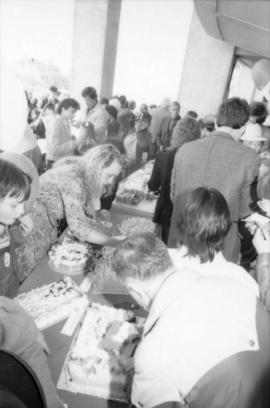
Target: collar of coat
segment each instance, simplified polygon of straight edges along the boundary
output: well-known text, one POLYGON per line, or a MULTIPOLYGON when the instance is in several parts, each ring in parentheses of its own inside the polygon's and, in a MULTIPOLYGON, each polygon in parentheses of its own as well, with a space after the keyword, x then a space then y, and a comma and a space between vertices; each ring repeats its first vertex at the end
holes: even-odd
POLYGON ((213 136, 217 135, 215 136, 226 138, 231 140, 235 142, 237 141, 228 133, 221 131, 217 131, 219 130, 215 131, 214 131, 212 135, 213 136))
POLYGON ((195 271, 187 268, 183 270, 179 271, 173 268, 172 267, 171 273, 165 278, 160 287, 152 302, 148 316, 145 323, 144 328, 143 336, 146 336, 152 329, 155 325, 159 318, 166 309, 177 300, 185 297, 190 287, 191 287, 200 279, 200 275, 195 271))

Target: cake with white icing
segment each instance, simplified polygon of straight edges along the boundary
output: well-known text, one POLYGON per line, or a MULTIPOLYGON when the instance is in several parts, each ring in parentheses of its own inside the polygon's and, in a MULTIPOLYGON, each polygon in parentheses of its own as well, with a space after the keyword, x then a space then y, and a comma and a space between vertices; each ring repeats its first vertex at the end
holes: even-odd
POLYGON ((72 240, 68 238, 64 238, 63 242, 53 245, 50 251, 49 250, 50 265, 56 272, 65 274, 70 275, 74 275, 83 273, 89 271, 94 264, 93 256, 91 248, 88 244, 77 241, 72 240))
POLYGON ((118 188, 116 195, 116 200, 122 203, 132 205, 136 205, 144 199, 149 197, 147 184, 150 178, 152 171, 154 162, 150 161, 142 168, 129 175, 126 179, 120 182, 118 188))
POLYGON ((142 333, 142 326, 141 322, 137 321, 133 313, 122 309, 118 309, 98 304, 91 304, 93 305, 89 308, 65 362, 58 384, 58 388, 64 389, 73 392, 78 392, 103 398, 122 401, 126 401, 126 395, 125 390, 128 372, 133 366, 133 353, 142 333))
POLYGON ((39 329, 42 330, 55 324, 67 318, 72 311, 83 298, 83 294, 74 282, 68 277, 37 288, 25 293, 20 294, 15 299, 34 319, 39 329))

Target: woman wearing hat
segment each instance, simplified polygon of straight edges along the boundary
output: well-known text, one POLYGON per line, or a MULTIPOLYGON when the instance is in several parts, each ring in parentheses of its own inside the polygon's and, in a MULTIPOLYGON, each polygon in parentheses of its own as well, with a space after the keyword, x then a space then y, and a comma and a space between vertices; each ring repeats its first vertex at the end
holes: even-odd
POLYGON ((268 140, 264 137, 263 137, 261 128, 258 124, 250 123, 246 125, 244 134, 241 138, 242 142, 247 146, 251 147, 253 149, 258 153, 260 154, 263 143, 268 140))

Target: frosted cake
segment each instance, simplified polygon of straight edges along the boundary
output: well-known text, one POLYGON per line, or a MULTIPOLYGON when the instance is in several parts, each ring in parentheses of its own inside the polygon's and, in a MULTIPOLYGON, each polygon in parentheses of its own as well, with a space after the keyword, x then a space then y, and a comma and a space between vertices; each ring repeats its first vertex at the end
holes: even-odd
POLYGON ((68 277, 65 278, 47 285, 43 286, 21 294, 14 299, 16 301, 33 317, 39 329, 42 330, 55 324, 67 318, 73 309, 83 300, 84 296, 83 294, 74 282, 68 277))
POLYGON ((81 326, 75 338, 65 362, 58 383, 58 388, 73 392, 76 392, 113 400, 126 401, 126 395, 125 390, 128 372, 133 366, 133 353, 141 335, 142 329, 142 324, 141 319, 136 321, 135 315, 131 312, 122 309, 118 309, 94 303, 88 310, 81 326))
POLYGON ((91 248, 88 244, 76 241, 73 241, 67 238, 60 243, 53 245, 50 251, 49 250, 50 265, 56 272, 65 274, 70 275, 74 275, 83 273, 89 270, 94 267, 93 254, 91 248))

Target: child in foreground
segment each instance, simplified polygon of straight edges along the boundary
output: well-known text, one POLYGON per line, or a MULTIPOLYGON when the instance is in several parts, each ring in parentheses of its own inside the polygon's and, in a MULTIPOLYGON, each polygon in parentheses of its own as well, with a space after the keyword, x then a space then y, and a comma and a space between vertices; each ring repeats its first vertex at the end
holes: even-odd
POLYGON ((17 264, 15 252, 16 241, 18 243, 31 231, 31 224, 30 219, 26 216, 23 217, 25 201, 29 198, 31 190, 31 179, 13 164, 7 161, 0 159, 0 295, 6 296, 11 298, 17 295, 19 284, 19 280, 17 270, 17 264), (11 233, 11 226, 18 222, 18 229, 16 226, 16 234, 11 233))
POLYGON ((22 218, 24 211, 24 204, 30 195, 30 185, 31 181, 29 177, 14 165, 4 160, 0 159, 0 349, 13 353, 22 358, 35 372, 40 382, 44 392, 48 408, 59 408, 63 406, 61 401, 58 396, 54 385, 52 381, 45 353, 48 349, 42 335, 37 328, 33 319, 14 301, 7 298, 16 296, 19 286, 16 257, 14 248, 15 244, 14 234, 10 233, 11 228, 17 221, 20 225, 16 226, 16 241, 19 237, 17 235, 21 235, 21 240, 31 228, 30 223, 26 216, 22 218))

